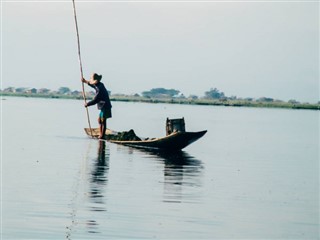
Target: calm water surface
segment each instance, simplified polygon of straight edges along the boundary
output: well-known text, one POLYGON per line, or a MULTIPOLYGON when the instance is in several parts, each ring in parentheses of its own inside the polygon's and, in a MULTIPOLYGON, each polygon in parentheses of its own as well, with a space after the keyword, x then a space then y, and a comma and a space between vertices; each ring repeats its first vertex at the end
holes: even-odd
MULTIPOLYGON (((1 201, 2 239, 189 239, 319 239, 319 112, 315 111, 176 105, 113 102, 113 117, 107 126, 115 130, 133 130, 142 137, 160 137, 165 135, 165 118, 185 117, 187 131, 197 131, 207 129, 208 133, 201 139, 177 154, 156 154, 110 143, 89 139, 82 129, 87 126, 86 116, 82 101, 49 99, 16 98, 2 97, 2 103, 1 201)), ((95 107, 90 107, 91 125, 96 126, 97 111, 95 107)))

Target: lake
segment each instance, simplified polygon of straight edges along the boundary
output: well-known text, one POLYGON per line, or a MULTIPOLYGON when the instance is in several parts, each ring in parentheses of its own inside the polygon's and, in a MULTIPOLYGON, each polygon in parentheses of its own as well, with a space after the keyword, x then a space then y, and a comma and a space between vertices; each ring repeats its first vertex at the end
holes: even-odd
MULTIPOLYGON (((74 100, 1 97, 1 134, 2 138, 1 161, 1 239, 234 239, 319 239, 319 111, 230 107, 113 102, 113 118, 108 121, 108 128, 120 131, 133 129, 139 137, 160 137, 165 135, 165 118, 185 118, 187 131, 209 130, 205 136, 179 153, 173 154, 157 154, 111 143, 91 139, 85 135, 83 128, 88 126, 83 100, 74 100)), ((94 106, 89 108, 92 127, 97 127, 98 110, 94 106)))

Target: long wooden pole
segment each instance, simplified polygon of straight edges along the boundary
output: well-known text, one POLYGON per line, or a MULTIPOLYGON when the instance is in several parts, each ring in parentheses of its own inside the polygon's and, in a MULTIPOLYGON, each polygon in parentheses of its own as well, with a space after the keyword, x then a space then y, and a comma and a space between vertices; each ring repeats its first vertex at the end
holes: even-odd
MULTIPOLYGON (((80 45, 80 40, 78 26, 76 12, 75 2, 76 1, 72 0, 73 4, 73 8, 75 24, 77 37, 78 55, 80 68, 81 78, 82 80, 83 78, 83 72, 81 56, 80 45)), ((88 124, 90 129, 91 135, 93 137, 92 129, 91 127, 89 113, 88 109, 86 106, 86 111, 88 124)), ((85 104, 87 103, 84 86, 84 84, 82 81, 82 93, 85 104)))

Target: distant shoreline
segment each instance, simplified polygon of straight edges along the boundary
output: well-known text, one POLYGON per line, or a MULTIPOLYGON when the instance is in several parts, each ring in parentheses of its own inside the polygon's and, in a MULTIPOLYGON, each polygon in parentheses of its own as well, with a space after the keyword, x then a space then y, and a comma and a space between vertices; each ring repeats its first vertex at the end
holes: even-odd
MULTIPOLYGON (((292 103, 277 101, 272 102, 268 102, 241 100, 238 99, 234 100, 204 99, 175 98, 149 98, 138 96, 119 96, 111 95, 110 98, 111 101, 134 102, 155 103, 177 104, 200 105, 216 106, 245 107, 271 108, 301 109, 310 110, 320 110, 320 104, 300 103, 292 103)), ((0 96, 3 97, 7 96, 10 97, 20 97, 43 98, 64 99, 68 99, 83 100, 82 96, 77 96, 61 94, 50 94, 28 93, 12 93, 0 92, 0 96)))

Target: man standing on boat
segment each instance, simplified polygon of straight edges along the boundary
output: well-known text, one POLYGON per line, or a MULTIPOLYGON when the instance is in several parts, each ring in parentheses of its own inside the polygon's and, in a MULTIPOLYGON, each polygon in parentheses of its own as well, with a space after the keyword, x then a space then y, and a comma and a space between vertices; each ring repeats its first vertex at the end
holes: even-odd
POLYGON ((86 103, 85 107, 91 106, 97 104, 97 106, 100 111, 98 122, 100 126, 100 132, 99 139, 100 139, 104 138, 106 129, 106 123, 107 119, 112 117, 111 110, 112 106, 110 101, 108 92, 104 85, 101 81, 102 75, 98 75, 97 73, 93 73, 90 80, 86 80, 82 77, 82 82, 87 84, 91 87, 95 89, 96 93, 93 100, 86 103))

